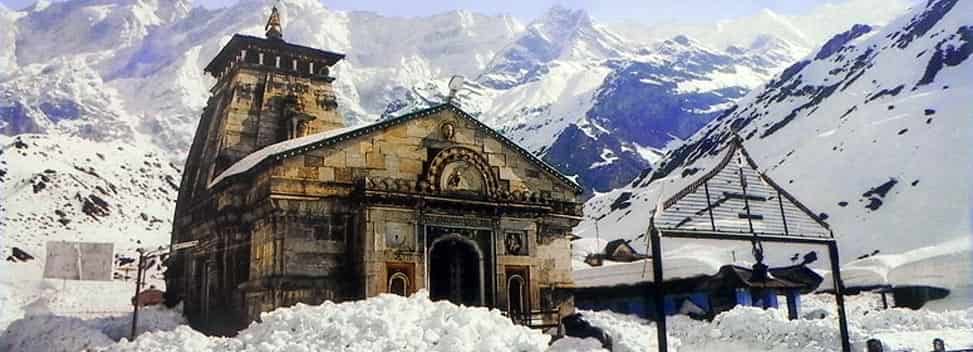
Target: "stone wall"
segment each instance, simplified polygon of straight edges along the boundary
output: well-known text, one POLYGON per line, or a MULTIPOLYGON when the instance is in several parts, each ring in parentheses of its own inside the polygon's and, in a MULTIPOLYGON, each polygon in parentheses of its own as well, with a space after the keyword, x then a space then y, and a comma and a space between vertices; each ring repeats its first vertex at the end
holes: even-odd
POLYGON ((350 184, 362 176, 409 181, 414 184, 423 181, 424 168, 437 151, 452 147, 465 147, 481 155, 488 161, 490 169, 499 179, 505 191, 512 192, 527 191, 546 195, 555 200, 570 201, 575 199, 574 191, 570 187, 541 169, 516 151, 506 146, 452 111, 444 110, 426 117, 416 119, 364 136, 286 159, 270 171, 275 179, 275 191, 289 192, 276 185, 288 185, 283 179, 301 182, 300 188, 309 190, 308 195, 327 195, 326 185, 316 186, 314 182, 350 184), (440 128, 446 122, 455 126, 452 140, 445 138, 440 128))

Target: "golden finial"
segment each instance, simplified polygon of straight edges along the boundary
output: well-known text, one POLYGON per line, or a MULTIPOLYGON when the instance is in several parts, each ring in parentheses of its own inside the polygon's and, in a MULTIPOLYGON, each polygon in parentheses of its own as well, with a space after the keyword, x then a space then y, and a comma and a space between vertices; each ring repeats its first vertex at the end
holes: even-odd
POLYGON ((265 26, 266 33, 266 37, 269 39, 283 40, 282 27, 279 12, 275 4, 272 9, 271 14, 265 26))

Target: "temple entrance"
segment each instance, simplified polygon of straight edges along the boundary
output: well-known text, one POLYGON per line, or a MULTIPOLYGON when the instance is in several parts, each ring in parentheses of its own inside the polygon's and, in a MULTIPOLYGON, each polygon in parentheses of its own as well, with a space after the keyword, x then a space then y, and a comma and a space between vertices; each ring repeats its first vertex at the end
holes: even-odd
POLYGON ((435 300, 445 299, 457 304, 472 305, 483 305, 483 291, 481 267, 481 256, 474 244, 463 240, 457 235, 444 238, 435 242, 432 246, 429 256, 429 267, 430 299, 435 300))
POLYGON ((524 324, 528 322, 531 308, 531 303, 529 299, 529 280, 528 276, 529 270, 527 267, 515 266, 507 266, 505 270, 506 282, 506 291, 507 313, 513 319, 515 323, 524 324))

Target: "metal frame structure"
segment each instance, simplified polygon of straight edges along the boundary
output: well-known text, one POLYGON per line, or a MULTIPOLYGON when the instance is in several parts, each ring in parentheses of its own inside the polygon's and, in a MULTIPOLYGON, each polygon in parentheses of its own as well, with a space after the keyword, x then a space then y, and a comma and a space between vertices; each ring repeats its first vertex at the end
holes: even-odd
POLYGON ((709 172, 659 205, 650 218, 648 232, 652 256, 654 291, 654 303, 659 351, 668 352, 666 318, 664 308, 663 265, 661 243, 663 237, 672 238, 710 240, 750 241, 756 246, 763 242, 805 244, 826 246, 828 250, 837 304, 842 352, 851 351, 843 297, 844 287, 840 274, 837 243, 829 226, 791 195, 762 173, 744 148, 740 137, 734 134, 733 139, 726 148, 724 158, 709 172), (736 171, 728 166, 735 157, 739 163, 736 171))

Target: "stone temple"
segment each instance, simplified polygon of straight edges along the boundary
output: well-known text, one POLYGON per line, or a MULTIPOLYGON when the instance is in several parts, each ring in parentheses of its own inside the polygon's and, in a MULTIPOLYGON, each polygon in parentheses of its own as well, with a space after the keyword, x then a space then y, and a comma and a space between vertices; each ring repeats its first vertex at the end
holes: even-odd
POLYGON ((347 126, 339 110, 330 70, 344 55, 285 42, 276 8, 268 21, 266 38, 235 34, 204 70, 217 79, 200 121, 185 166, 175 213, 172 237, 173 245, 195 241, 197 246, 173 252, 167 261, 167 300, 185 302, 184 311, 194 327, 213 333, 230 334, 272 309, 297 303, 356 300, 385 293, 407 295, 425 288, 432 299, 501 309, 531 325, 556 324, 559 314, 573 310, 573 301, 565 289, 571 287, 570 230, 581 220, 581 186, 450 102, 362 126, 347 126))

